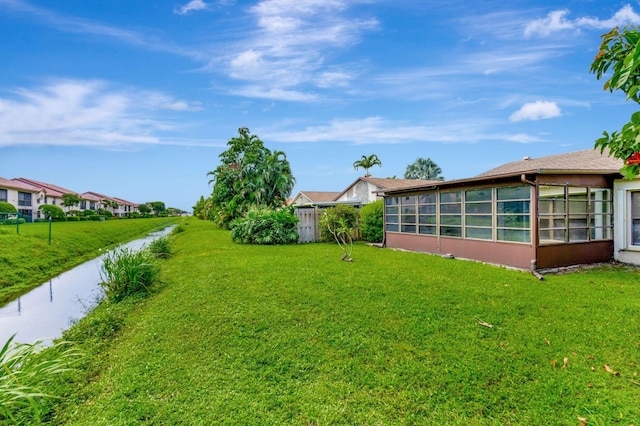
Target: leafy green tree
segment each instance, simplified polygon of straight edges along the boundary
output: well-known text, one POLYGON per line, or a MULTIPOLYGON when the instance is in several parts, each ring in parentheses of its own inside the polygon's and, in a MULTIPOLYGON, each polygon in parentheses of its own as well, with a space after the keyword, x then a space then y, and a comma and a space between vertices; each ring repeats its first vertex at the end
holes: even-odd
POLYGON ((73 207, 79 205, 82 200, 81 197, 76 194, 68 193, 66 193, 62 195, 62 200, 61 205, 65 207, 73 207))
POLYGON ((230 139, 227 144, 228 149, 221 153, 219 157, 221 164, 206 175, 211 177, 209 182, 214 184, 211 200, 214 220, 220 226, 227 227, 231 221, 240 217, 249 210, 251 206, 257 206, 275 209, 284 205, 287 197, 291 194, 295 181, 288 161, 284 152, 269 150, 257 136, 250 133, 249 129, 243 127, 238 130, 239 136, 230 139))
POLYGON ((153 202, 146 203, 151 206, 151 208, 157 217, 158 216, 163 213, 166 212, 166 207, 164 202, 158 201, 153 201, 153 202))
POLYGON ((379 200, 362 206, 359 211, 361 236, 363 240, 377 243, 382 242, 384 233, 383 222, 383 200, 379 200))
POLYGON ((59 207, 54 205, 44 204, 38 207, 44 213, 46 218, 48 219, 50 218, 55 221, 62 220, 66 220, 66 215, 63 210, 59 207))
POLYGON ((376 154, 374 154, 367 156, 363 155, 361 159, 354 162, 353 165, 354 169, 363 168, 365 171, 365 176, 370 176, 369 169, 376 165, 381 167, 382 165, 381 161, 376 154))
POLYGON ((408 165, 404 174, 405 179, 439 180, 444 180, 444 176, 441 176, 442 170, 438 165, 429 158, 418 157, 413 163, 408 165))
POLYGON ((138 207, 138 211, 143 214, 147 214, 151 212, 151 207, 147 204, 140 204, 138 207))
POLYGON ((297 230, 297 225, 299 221, 292 208, 282 208, 277 210, 266 208, 254 208, 248 211, 244 217, 234 220, 230 225, 231 233, 231 237, 234 242, 239 242, 251 244, 266 245, 294 244, 297 243, 299 238, 297 230))
MULTIPOLYGON (((640 86, 640 27, 626 27, 621 30, 616 26, 613 30, 603 35, 599 50, 590 68, 599 81, 611 69, 610 78, 604 82, 604 90, 611 92, 619 90, 626 94, 626 99, 640 104, 638 93, 640 86)), ((624 125, 620 131, 614 131, 610 134, 605 130, 602 137, 596 140, 595 147, 600 148, 601 152, 608 148, 609 154, 626 162, 620 171, 627 179, 634 179, 640 172, 640 111, 633 113, 630 122, 624 125)))

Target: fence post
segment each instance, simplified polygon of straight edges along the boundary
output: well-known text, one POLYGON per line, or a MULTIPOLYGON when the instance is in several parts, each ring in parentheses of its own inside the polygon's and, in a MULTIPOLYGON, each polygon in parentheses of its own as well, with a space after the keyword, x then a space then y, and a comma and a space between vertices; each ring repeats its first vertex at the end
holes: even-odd
POLYGON ((52 218, 53 217, 49 216, 49 235, 48 242, 50 246, 51 244, 52 226, 52 218))

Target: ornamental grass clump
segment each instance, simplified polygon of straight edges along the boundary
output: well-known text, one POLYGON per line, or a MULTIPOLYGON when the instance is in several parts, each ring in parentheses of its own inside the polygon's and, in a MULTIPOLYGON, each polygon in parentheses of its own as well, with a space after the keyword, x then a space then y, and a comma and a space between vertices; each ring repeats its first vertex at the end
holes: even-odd
POLYGON ((66 342, 58 342, 46 349, 39 340, 32 344, 13 342, 15 334, 4 345, 0 350, 0 424, 30 424, 34 421, 39 421, 48 410, 45 406, 47 400, 57 398, 47 387, 53 377, 60 374, 74 369, 74 365, 82 356, 81 352, 66 342))
POLYGON ((103 278, 101 286, 108 301, 118 302, 132 295, 147 294, 150 292, 152 286, 159 281, 160 269, 154 257, 149 250, 141 250, 137 251, 125 248, 122 248, 111 252, 106 255, 102 266, 103 278))
POLYGON ((153 257, 161 259, 166 259, 172 256, 172 252, 171 242, 168 237, 161 237, 156 239, 155 239, 148 245, 147 249, 153 257))

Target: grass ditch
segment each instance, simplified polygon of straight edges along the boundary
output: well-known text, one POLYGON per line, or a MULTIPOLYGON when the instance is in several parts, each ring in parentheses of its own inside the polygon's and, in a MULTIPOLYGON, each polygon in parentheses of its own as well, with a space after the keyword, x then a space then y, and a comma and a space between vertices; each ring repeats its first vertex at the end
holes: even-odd
POLYGON ((48 242, 49 223, 33 223, 20 225, 18 235, 15 226, 0 226, 0 306, 53 277, 69 269, 97 256, 119 244, 133 240, 181 220, 180 218, 150 218, 150 219, 73 222, 56 222, 52 224, 52 233, 51 246, 48 242))
POLYGON ((530 274, 477 263, 355 245, 353 263, 339 262, 337 245, 256 246, 231 244, 229 234, 206 222, 193 220, 174 239, 175 255, 161 263, 163 286, 152 298, 102 305, 65 334, 89 355, 63 400, 57 403, 47 420, 50 424, 91 425, 148 424, 465 424, 579 424, 585 418, 588 424, 640 424, 639 382, 640 326, 637 311, 640 301, 640 276, 622 267, 606 267, 547 277, 542 283, 530 274))

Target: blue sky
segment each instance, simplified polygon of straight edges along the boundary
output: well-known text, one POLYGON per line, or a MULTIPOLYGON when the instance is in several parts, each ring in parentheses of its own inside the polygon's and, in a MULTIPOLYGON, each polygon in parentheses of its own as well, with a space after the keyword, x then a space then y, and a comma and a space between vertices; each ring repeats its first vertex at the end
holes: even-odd
POLYGON ((190 210, 201 195, 210 195, 207 172, 215 168, 228 140, 246 126, 272 149, 284 150, 290 160, 297 183, 294 191, 341 191, 364 172, 351 167, 362 155, 378 154, 383 164, 371 170, 376 177, 403 177, 406 166, 419 157, 429 157, 438 164, 447 179, 468 178, 505 162, 590 148, 604 130, 618 130, 636 109, 619 93, 608 93, 589 71, 602 35, 617 25, 640 24, 640 4, 636 1, 611 1, 375 0, 108 0, 0 0, 0 177, 26 177, 50 182, 80 192, 95 191, 137 202, 160 200, 170 206, 190 210))

